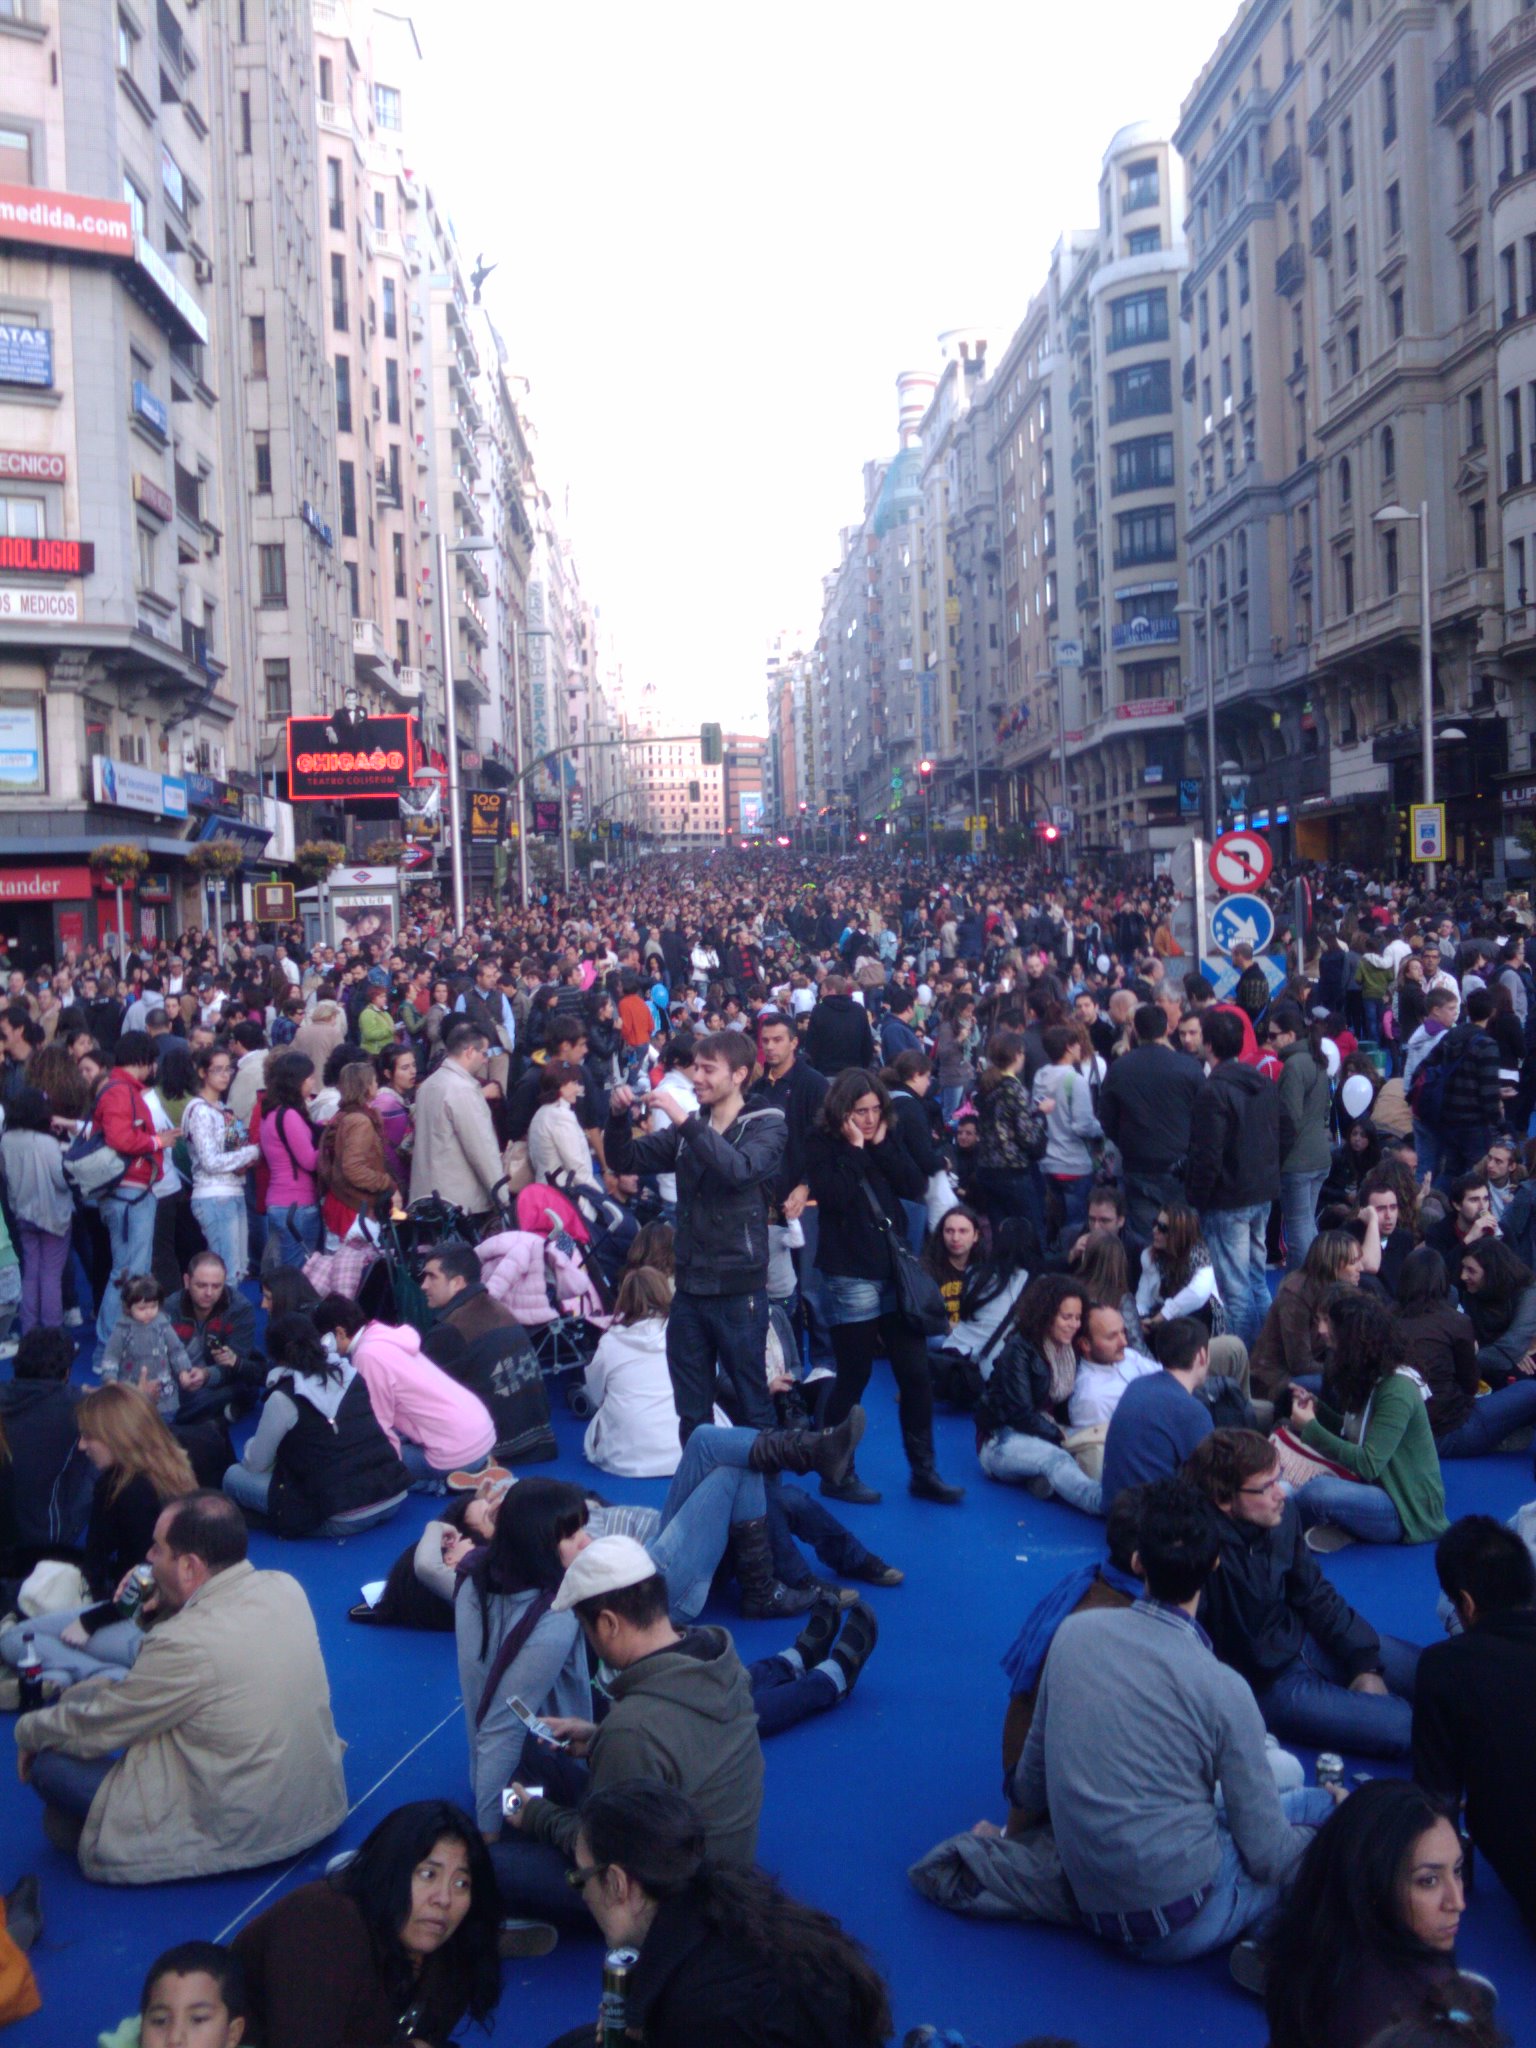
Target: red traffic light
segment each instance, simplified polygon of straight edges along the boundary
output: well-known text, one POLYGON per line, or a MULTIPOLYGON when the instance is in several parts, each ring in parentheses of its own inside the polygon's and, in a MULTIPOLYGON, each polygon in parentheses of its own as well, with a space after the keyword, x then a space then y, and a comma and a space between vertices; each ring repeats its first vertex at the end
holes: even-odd
POLYGON ((931 759, 925 758, 918 763, 918 771, 920 776, 926 779, 934 773, 934 764, 931 759))
POLYGON ((869 835, 867 831, 860 831, 857 835, 858 843, 862 845, 868 842, 869 835))
POLYGON ((1060 836, 1058 828, 1053 823, 1043 823, 1038 829, 1040 837, 1048 843, 1054 843, 1060 836))

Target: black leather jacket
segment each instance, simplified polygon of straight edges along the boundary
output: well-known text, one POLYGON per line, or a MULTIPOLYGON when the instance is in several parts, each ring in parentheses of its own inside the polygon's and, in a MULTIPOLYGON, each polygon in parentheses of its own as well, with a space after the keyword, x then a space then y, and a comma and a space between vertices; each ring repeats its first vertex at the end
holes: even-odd
POLYGON ((677 1289, 697 1295, 724 1296, 750 1293, 766 1287, 768 1256, 768 1214, 787 1139, 786 1119, 777 1108, 748 1108, 721 1134, 700 1113, 655 1134, 637 1138, 627 1115, 609 1119, 604 1148, 607 1165, 616 1173, 676 1173, 678 1200, 675 1248, 677 1289))
POLYGON ((975 1411, 978 1446, 999 1430, 1008 1429, 1059 1444, 1064 1435, 1050 1412, 1051 1367, 1042 1353, 1019 1332, 1006 1339, 975 1411))

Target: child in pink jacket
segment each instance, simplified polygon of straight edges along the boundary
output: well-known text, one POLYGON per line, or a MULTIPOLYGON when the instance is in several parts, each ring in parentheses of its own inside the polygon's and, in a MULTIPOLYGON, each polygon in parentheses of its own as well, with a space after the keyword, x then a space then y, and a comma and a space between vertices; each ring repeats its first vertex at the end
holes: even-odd
POLYGON ((366 1385, 376 1419, 421 1490, 442 1492, 444 1476, 459 1469, 474 1471, 485 1462, 496 1438, 491 1413, 475 1393, 458 1383, 424 1354, 416 1329, 369 1320, 354 1300, 333 1293, 318 1303, 313 1313, 314 1326, 349 1360, 366 1385))

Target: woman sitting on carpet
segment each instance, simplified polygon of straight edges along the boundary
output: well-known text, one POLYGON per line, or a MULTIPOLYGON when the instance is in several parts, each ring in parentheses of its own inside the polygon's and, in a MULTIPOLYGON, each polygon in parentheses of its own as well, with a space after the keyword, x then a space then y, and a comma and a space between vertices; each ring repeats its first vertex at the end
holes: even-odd
POLYGON ((1464 1904, 1462 1853, 1455 1826, 1429 1796, 1411 1783, 1378 1779, 1356 1789, 1313 1838, 1267 1938, 1266 2002, 1271 2048, 1365 2048, 1389 2022, 1456 1974, 1455 1944, 1464 1904))
POLYGON ((885 1987, 865 1952, 832 1917, 789 1898, 775 1879, 757 1870, 714 1864, 706 1858, 704 1816, 683 1793, 656 1781, 639 1779, 598 1790, 586 1800, 575 1850, 576 1873, 586 1872, 580 1892, 607 1945, 638 1948, 628 1987, 627 2015, 631 2033, 652 2048, 693 2048, 707 2040, 793 2041, 803 2048, 873 2048, 889 2039, 893 2024, 885 1987))
MULTIPOLYGON (((964 1261, 952 1329, 940 1338, 929 1340, 930 1367, 936 1395, 957 1406, 973 1409, 983 1384, 993 1371, 1004 1336, 1004 1325, 1042 1259, 1037 1236, 1027 1218, 1006 1217, 995 1226, 990 1253, 982 1252, 977 1213, 960 1204, 943 1218, 936 1239, 930 1243, 930 1256, 954 1265, 949 1243, 954 1219, 968 1219, 978 1239, 964 1261)), ((938 1263, 929 1266, 938 1275, 938 1263)))
POLYGON ((644 1478, 672 1477, 681 1456, 677 1410, 666 1358, 666 1327, 672 1292, 671 1282, 661 1273, 643 1266, 626 1271, 620 1285, 612 1324, 603 1335, 585 1372, 585 1386, 593 1411, 583 1442, 584 1457, 595 1467, 616 1476, 644 1478))
POLYGON ((508 1702, 516 1698, 540 1718, 552 1715, 590 1719, 592 1699, 585 1643, 574 1613, 551 1613, 549 1605, 576 1550, 571 1541, 587 1522, 587 1503, 579 1488, 555 1479, 531 1477, 512 1487, 502 1501, 488 1547, 477 1552, 459 1579, 454 1609, 459 1681, 463 1693, 476 1821, 487 1842, 498 1840, 502 1831, 502 1792, 517 1776, 527 1730, 508 1702))
POLYGON ((297 1313, 276 1317, 267 1327, 268 1393, 260 1423, 242 1456, 224 1475, 223 1490, 248 1513, 269 1517, 280 1534, 342 1536, 373 1527, 396 1511, 409 1489, 409 1477, 373 1412, 366 1384, 349 1361, 329 1354, 307 1315, 297 1313))
POLYGON ((427 1799, 398 1808, 377 1825, 356 1855, 333 1875, 291 1891, 242 1929, 232 1944, 242 1965, 254 2039, 268 2048, 375 2048, 375 2043, 444 2043, 466 2017, 488 2027, 501 1994, 496 1884, 484 1844, 470 1817, 448 1802, 427 1799))
POLYGON ((1320 1331, 1332 1357, 1324 1388, 1331 1406, 1293 1382, 1291 1416, 1304 1443, 1344 1470, 1346 1477, 1316 1476, 1298 1490, 1297 1505, 1309 1549, 1336 1550, 1351 1541, 1420 1543, 1436 1540, 1448 1526, 1440 1464, 1429 1419, 1430 1387, 1416 1370, 1405 1363, 1395 1319, 1379 1301, 1355 1288, 1338 1287, 1325 1298, 1319 1318, 1320 1331))
POLYGON ((989 1478, 1025 1485, 1047 1497, 1053 1493, 1086 1513, 1099 1513, 1102 1488, 1086 1476, 1064 1444, 1062 1421, 1076 1382, 1078 1363, 1075 1342, 1088 1305, 1080 1282, 1060 1275, 1044 1275, 1029 1284, 1020 1300, 1012 1332, 1006 1339, 976 1411, 977 1460, 989 1478))
POLYGON ((169 1501, 195 1490, 197 1483, 187 1456, 145 1395, 127 1384, 115 1383, 84 1394, 74 1409, 81 1449, 97 1473, 85 1543, 83 1575, 94 1604, 28 1618, 0 1633, 0 1658, 10 1667, 19 1667, 29 1635, 43 1661, 43 1677, 61 1686, 104 1673, 120 1676, 134 1665, 145 1636, 136 1618, 122 1618, 114 1603, 128 1574, 145 1563, 161 1508, 169 1501))

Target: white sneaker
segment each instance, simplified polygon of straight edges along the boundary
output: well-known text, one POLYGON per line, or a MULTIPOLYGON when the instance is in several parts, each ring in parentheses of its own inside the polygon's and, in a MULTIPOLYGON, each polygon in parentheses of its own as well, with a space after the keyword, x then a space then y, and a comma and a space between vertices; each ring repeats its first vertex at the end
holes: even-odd
POLYGON ((84 1320, 82 1312, 78 1307, 73 1307, 65 1311, 63 1318, 63 1327, 73 1329, 82 1327, 84 1320))

